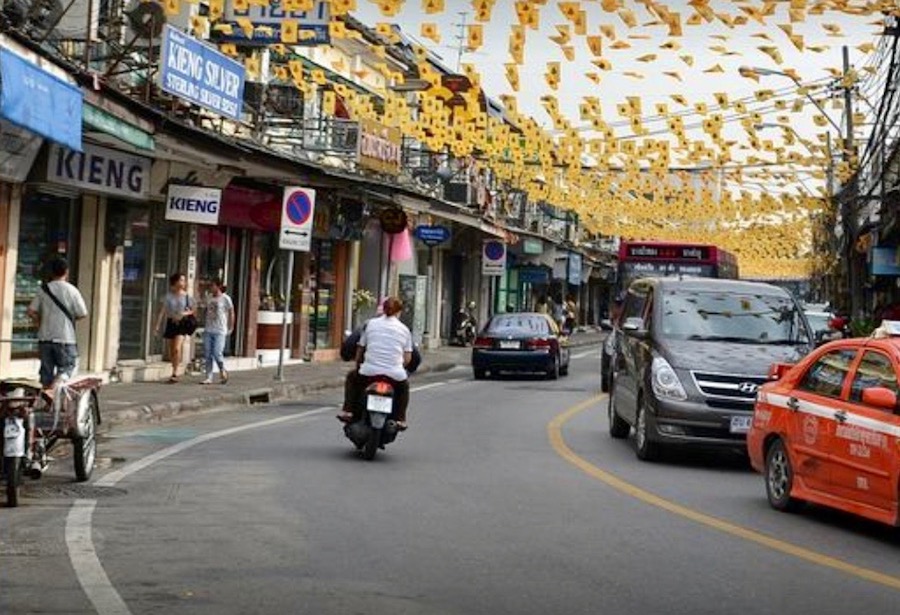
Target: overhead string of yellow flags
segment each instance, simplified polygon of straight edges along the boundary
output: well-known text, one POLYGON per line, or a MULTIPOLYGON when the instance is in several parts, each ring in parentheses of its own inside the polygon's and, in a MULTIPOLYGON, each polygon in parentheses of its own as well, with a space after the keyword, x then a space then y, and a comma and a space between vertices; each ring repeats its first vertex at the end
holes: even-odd
MULTIPOLYGON (((339 98, 353 119, 371 119, 395 128, 434 151, 448 151, 494 173, 498 180, 528 192, 530 197, 574 211, 591 231, 634 238, 710 241, 739 252, 743 271, 799 275, 811 266, 811 218, 827 208, 826 169, 831 164, 835 183, 846 181, 855 172, 854 152, 843 152, 838 134, 831 134, 832 151, 826 149, 833 121, 819 111, 820 106, 840 117, 843 104, 827 86, 837 78, 845 88, 866 81, 878 68, 870 64, 846 74, 835 66, 824 74, 804 75, 784 62, 792 53, 823 54, 847 42, 846 19, 858 19, 875 27, 900 11, 897 0, 689 0, 677 3, 648 0, 363 0, 379 10, 384 19, 396 20, 412 12, 422 16, 417 28, 408 31, 424 44, 412 43, 420 79, 429 84, 414 104, 389 86, 402 84, 407 77, 388 57, 388 46, 401 41, 393 22, 376 23, 374 52, 385 61, 355 72, 378 72, 384 85, 373 96, 340 84, 329 84, 323 70, 310 70, 289 51, 307 35, 295 20, 282 20, 281 41, 273 46, 272 77, 308 94, 321 89, 323 111, 333 114, 339 98), (506 109, 506 119, 497 119, 485 109, 480 71, 471 63, 461 68, 473 86, 465 92, 448 91, 430 60, 428 47, 441 44, 440 15, 466 9, 475 19, 467 25, 463 41, 468 52, 483 49, 490 27, 508 21, 511 4, 514 18, 508 25, 507 58, 494 58, 508 88, 490 84, 506 109), (603 84, 614 75, 633 79, 637 90, 648 77, 676 88, 665 102, 634 95, 617 102, 604 97, 603 84), (684 85, 695 79, 715 79, 733 71, 752 89, 746 93, 720 92, 706 100, 690 100, 684 85), (591 68, 579 76, 597 92, 577 102, 577 116, 565 115, 570 102, 558 99, 572 78, 570 65, 586 58, 591 68), (538 96, 551 128, 517 110, 525 79, 530 95, 538 96), (529 43, 542 44, 546 30, 558 57, 539 66, 525 65, 529 43), (765 87, 759 69, 732 66, 743 57, 748 65, 761 64, 787 78, 778 88, 765 87), (734 42, 738 32, 756 42, 749 46, 734 42), (697 40, 706 40, 704 53, 697 52, 697 40)), ((345 16, 359 10, 358 0, 329 0, 332 40, 363 37, 345 22, 345 16)), ((197 17, 193 28, 226 31, 234 25, 223 22, 224 0, 210 0, 209 17, 197 17)), ((242 60, 251 78, 261 71, 259 55, 228 43, 221 50, 242 60)), ((315 0, 280 0, 286 11, 313 10, 315 0)), ((877 41, 852 41, 856 56, 877 53, 877 41)), ((269 4, 269 0, 229 0, 237 8, 269 4)), ((240 19, 235 23, 250 37, 261 27, 240 19)), ((180 0, 165 0, 166 10, 178 12, 180 0)), ((345 75, 351 67, 334 67, 345 75)))

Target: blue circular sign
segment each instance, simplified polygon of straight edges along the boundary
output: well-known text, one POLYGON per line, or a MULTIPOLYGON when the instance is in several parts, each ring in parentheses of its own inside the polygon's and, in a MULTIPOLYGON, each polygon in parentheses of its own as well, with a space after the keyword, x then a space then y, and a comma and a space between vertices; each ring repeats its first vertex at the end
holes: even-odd
POLYGON ((288 197, 285 209, 286 214, 291 223, 297 226, 301 226, 307 223, 312 213, 312 204, 310 199, 306 192, 300 191, 295 191, 288 197))
POLYGON ((497 261, 501 260, 505 254, 505 246, 501 242, 493 241, 485 243, 484 254, 488 260, 497 261))

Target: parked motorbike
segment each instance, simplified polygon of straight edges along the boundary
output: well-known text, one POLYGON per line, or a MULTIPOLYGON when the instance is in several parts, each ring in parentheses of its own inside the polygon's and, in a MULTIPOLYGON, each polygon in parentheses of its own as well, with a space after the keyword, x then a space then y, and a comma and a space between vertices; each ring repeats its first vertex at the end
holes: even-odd
POLYGON ((476 303, 470 302, 465 309, 460 309, 457 314, 457 324, 455 328, 454 335, 456 343, 463 346, 468 346, 473 344, 478 332, 477 327, 477 319, 475 315, 476 303))
POLYGON ((365 460, 374 460, 378 450, 395 441, 399 431, 396 421, 393 417, 396 415, 396 400, 392 383, 385 379, 377 379, 367 387, 364 400, 365 406, 359 414, 362 418, 355 422, 345 425, 344 430, 346 437, 351 440, 365 460))

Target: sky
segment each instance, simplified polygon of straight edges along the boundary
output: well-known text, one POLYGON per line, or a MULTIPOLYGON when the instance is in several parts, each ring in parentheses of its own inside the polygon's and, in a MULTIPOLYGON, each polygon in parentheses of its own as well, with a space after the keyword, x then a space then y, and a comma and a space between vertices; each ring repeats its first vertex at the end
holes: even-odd
MULTIPOLYGON (((549 37, 558 35, 555 25, 569 23, 555 0, 549 0, 540 10, 540 31, 528 30, 524 64, 520 69, 521 89, 517 96, 519 110, 552 129, 550 118, 542 108, 541 96, 556 95, 562 113, 577 126, 585 126, 578 116, 580 104, 585 96, 599 97, 608 124, 623 120, 616 108, 629 97, 641 96, 644 116, 653 116, 655 103, 666 102, 672 112, 690 110, 672 100, 671 95, 683 95, 689 103, 704 102, 713 108, 715 93, 727 93, 731 100, 752 96, 760 89, 793 90, 792 82, 784 76, 761 76, 758 83, 740 76, 737 70, 742 66, 797 70, 802 82, 826 82, 833 78, 826 69, 841 67, 841 46, 850 47, 852 64, 859 69, 873 59, 856 47, 869 43, 877 46, 879 28, 871 23, 881 15, 854 16, 833 12, 792 23, 788 14, 789 2, 779 1, 775 13, 762 24, 750 19, 747 24, 730 28, 718 20, 696 26, 684 25, 682 37, 670 37, 667 25, 645 25, 654 18, 643 5, 632 0, 622 0, 622 8, 631 11, 638 25, 630 29, 620 14, 604 12, 599 1, 585 0, 580 4, 587 12, 587 34, 596 35, 613 25, 618 44, 630 48, 614 49, 613 39, 605 35, 603 56, 612 63, 612 71, 602 71, 590 62, 594 58, 584 37, 572 36, 575 60, 568 62, 561 47, 549 37), (558 91, 553 91, 544 80, 547 62, 561 62, 562 76, 558 91), (803 52, 799 51, 779 25, 789 26, 791 34, 803 36, 803 52), (784 58, 781 64, 758 47, 775 47, 784 58), (602 75, 598 85, 584 75, 591 71, 602 75), (676 50, 660 48, 673 41, 681 48, 676 50), (689 66, 681 56, 692 56, 694 66, 689 66), (644 78, 628 77, 627 72, 640 73, 644 78)), ((358 0, 357 17, 366 24, 393 23, 442 56, 446 64, 455 69, 462 11, 468 23, 474 23, 471 0, 446 0, 444 14, 424 15, 421 0, 407 0, 402 11, 395 17, 383 17, 373 0, 358 0), (443 37, 440 46, 419 36, 422 22, 436 22, 443 37)), ((515 94, 506 79, 504 64, 511 61, 508 51, 509 28, 518 22, 513 0, 496 0, 491 22, 484 24, 484 46, 475 53, 464 53, 462 61, 478 66, 486 93, 495 98, 502 94, 515 94)), ((798 117, 792 118, 790 125, 804 137, 811 138, 824 130, 812 123, 813 110, 809 107, 798 117)), ((709 5, 715 12, 742 15, 740 7, 761 7, 758 1, 709 0, 709 5)), ((682 22, 694 11, 686 0, 674 0, 660 3, 682 15, 682 22)), ((841 122, 842 110, 825 107, 836 124, 841 122)), ((740 128, 735 125, 726 130, 727 137, 739 136, 740 128)), ((665 129, 665 123, 645 124, 650 130, 665 129)), ((685 117, 685 124, 703 119, 697 115, 685 117)), ((626 125, 616 136, 631 134, 626 125)), ((775 122, 775 110, 763 120, 775 122)), ((781 131, 773 130, 771 137, 778 137, 781 131)))

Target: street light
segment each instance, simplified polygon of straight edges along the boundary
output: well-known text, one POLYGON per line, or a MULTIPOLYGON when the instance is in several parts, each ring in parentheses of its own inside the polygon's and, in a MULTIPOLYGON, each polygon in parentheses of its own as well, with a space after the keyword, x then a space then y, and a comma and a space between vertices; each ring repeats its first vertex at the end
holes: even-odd
MULTIPOLYGON (((763 76, 780 76, 785 77, 794 82, 797 86, 802 87, 802 84, 796 76, 787 72, 761 67, 749 67, 745 66, 740 68, 741 74, 754 73, 763 76)), ((804 92, 807 99, 814 104, 832 126, 837 130, 839 134, 844 133, 842 129, 830 116, 825 110, 820 103, 807 92, 804 92)))

